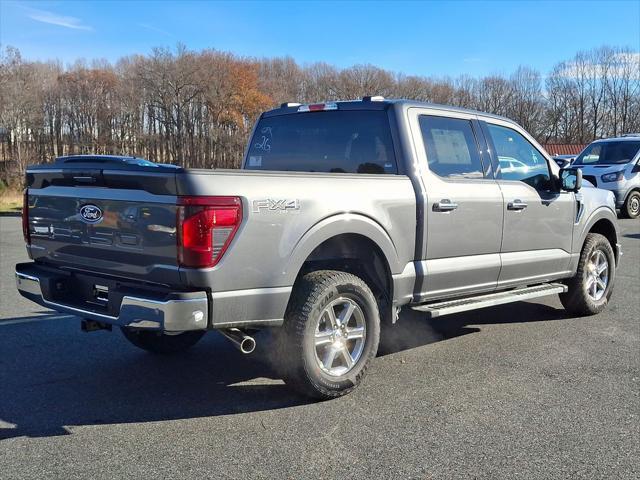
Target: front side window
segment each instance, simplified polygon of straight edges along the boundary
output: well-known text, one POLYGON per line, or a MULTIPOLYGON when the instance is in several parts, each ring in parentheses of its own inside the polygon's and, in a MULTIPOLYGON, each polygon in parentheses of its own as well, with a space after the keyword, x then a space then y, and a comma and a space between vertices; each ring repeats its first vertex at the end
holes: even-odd
POLYGON ((592 143, 576 158, 575 165, 604 165, 623 164, 627 163, 633 159, 640 149, 640 141, 608 141, 606 142, 592 143))
POLYGON ((494 145, 500 168, 502 179, 522 181, 539 190, 547 190, 551 184, 551 179, 547 162, 544 156, 524 137, 513 129, 491 124, 487 124, 488 130, 494 145))
POLYGON ((423 115, 419 119, 420 126, 427 157, 429 169, 440 177, 451 178, 483 178, 483 169, 478 147, 470 121, 462 119, 456 119, 443 117, 423 115))

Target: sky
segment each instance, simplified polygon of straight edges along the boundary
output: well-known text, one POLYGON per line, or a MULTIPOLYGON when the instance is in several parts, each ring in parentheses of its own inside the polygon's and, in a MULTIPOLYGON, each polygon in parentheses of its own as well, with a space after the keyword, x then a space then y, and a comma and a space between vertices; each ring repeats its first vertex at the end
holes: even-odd
POLYGON ((291 56, 301 64, 323 61, 340 67, 367 63, 406 74, 437 76, 508 74, 521 65, 531 66, 545 74, 559 61, 570 60, 578 51, 606 45, 629 47, 640 52, 640 0, 618 1, 579 1, 411 2, 322 2, 254 1, 250 2, 164 1, 18 1, 0 0, 0 46, 17 46, 25 58, 32 60, 58 59, 68 65, 79 58, 115 60, 124 55, 149 53, 153 47, 175 47, 179 42, 194 50, 212 48, 251 57, 291 56))

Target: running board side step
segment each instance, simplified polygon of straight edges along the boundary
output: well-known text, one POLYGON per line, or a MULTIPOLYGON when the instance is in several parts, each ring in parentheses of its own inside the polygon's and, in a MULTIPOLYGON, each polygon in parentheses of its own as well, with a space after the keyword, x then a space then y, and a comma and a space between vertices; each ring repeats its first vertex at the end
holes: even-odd
POLYGON ((467 311, 525 300, 566 292, 568 289, 566 285, 558 283, 547 283, 533 286, 494 293, 460 299, 444 301, 433 303, 423 304, 412 307, 413 310, 424 312, 431 318, 467 311))

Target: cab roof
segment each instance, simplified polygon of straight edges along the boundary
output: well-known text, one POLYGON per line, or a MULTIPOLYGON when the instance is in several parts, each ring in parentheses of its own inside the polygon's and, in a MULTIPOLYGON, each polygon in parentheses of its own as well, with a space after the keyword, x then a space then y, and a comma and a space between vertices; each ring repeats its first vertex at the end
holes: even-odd
POLYGON ((294 102, 284 103, 278 108, 273 109, 264 113, 263 116, 266 117, 287 114, 299 113, 302 106, 305 112, 310 111, 305 107, 320 105, 335 105, 338 107, 329 109, 331 110, 384 110, 391 106, 395 106, 399 108, 421 107, 451 112, 456 112, 477 115, 481 117, 497 119, 508 122, 513 123, 515 122, 508 118, 475 110, 452 106, 406 99, 385 99, 384 97, 376 96, 371 97, 367 96, 360 100, 334 101, 330 101, 308 104, 292 103, 294 102))

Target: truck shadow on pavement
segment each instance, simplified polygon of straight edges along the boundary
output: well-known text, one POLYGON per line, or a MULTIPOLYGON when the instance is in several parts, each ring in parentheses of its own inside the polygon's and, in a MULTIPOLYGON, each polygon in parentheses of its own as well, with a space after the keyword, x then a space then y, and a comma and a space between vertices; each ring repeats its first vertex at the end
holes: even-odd
MULTIPOLYGON (((262 343, 263 351, 256 360, 253 356, 243 356, 218 334, 209 334, 188 352, 173 357, 158 357, 136 349, 125 340, 119 331, 85 334, 80 332, 77 319, 51 320, 28 323, 16 322, 16 318, 4 320, 13 323, 3 326, 0 319, 0 440, 22 436, 41 437, 72 434, 76 427, 106 424, 136 423, 217 416, 301 406, 311 402, 290 391, 276 375, 265 357, 266 342, 262 343)), ((557 320, 566 318, 563 310, 541 304, 521 303, 450 316, 439 320, 426 320, 423 314, 411 311, 404 313, 391 332, 386 331, 379 355, 387 355, 480 331, 482 324, 511 323, 557 320)), ((260 422, 255 416, 247 420, 260 422)))
POLYGON ((479 326, 486 324, 497 324, 524 323, 540 321, 561 320, 568 317, 564 309, 536 303, 526 303, 518 302, 516 303, 472 311, 431 319, 426 319, 424 314, 408 309, 402 312, 397 324, 383 329, 378 355, 382 356, 469 334, 480 332, 479 326))

